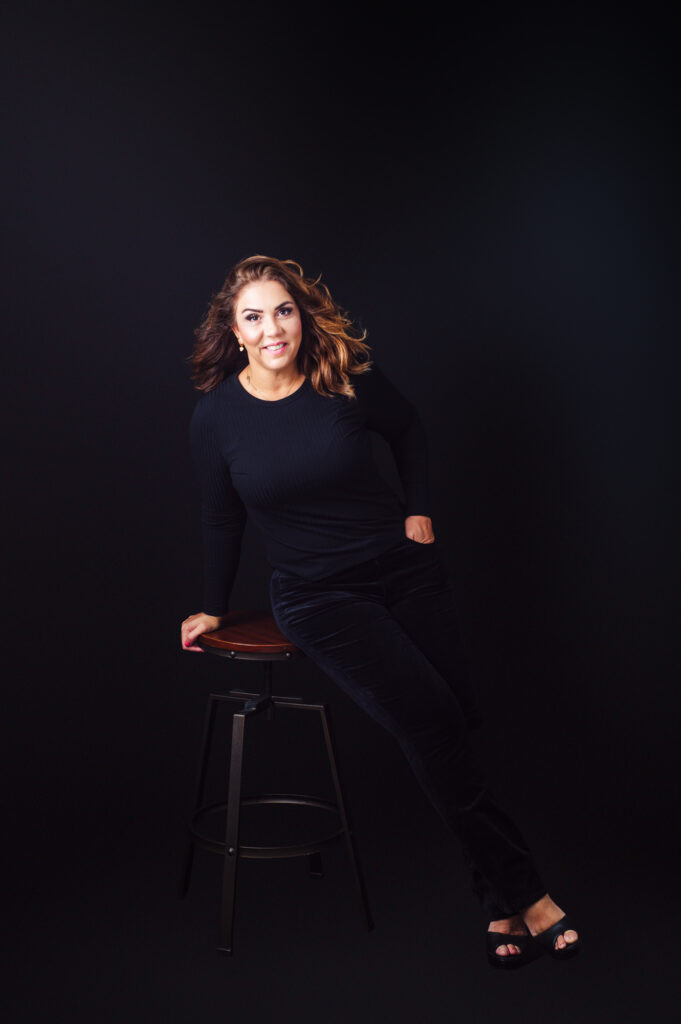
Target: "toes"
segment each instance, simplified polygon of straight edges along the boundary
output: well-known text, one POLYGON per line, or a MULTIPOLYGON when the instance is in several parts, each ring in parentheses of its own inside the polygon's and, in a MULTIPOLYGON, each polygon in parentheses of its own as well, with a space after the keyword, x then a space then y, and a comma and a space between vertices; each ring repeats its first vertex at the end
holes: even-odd
POLYGON ((557 937, 554 945, 556 949, 561 950, 565 949, 570 944, 572 944, 578 940, 578 933, 570 928, 569 930, 557 937))
POLYGON ((498 956, 506 957, 507 956, 516 956, 522 953, 521 947, 514 943, 510 942, 497 946, 495 951, 498 956))

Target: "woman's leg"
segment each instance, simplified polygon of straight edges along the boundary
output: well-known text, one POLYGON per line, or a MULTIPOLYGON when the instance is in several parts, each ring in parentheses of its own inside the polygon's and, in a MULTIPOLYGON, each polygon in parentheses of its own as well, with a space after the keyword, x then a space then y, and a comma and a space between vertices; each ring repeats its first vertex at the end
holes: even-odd
MULTIPOLYGON (((386 606, 420 650, 448 683, 463 708, 470 727, 475 728, 481 720, 471 685, 467 661, 460 638, 454 590, 436 544, 423 545, 406 540, 380 558, 386 589, 386 606)), ((491 920, 490 930, 511 934, 528 929, 533 935, 549 928, 563 917, 563 913, 546 892, 519 915, 509 918, 502 907, 494 904, 492 890, 473 859, 467 855, 472 874, 473 888, 491 920)), ((565 950, 579 938, 574 930, 569 929, 555 939, 555 949, 565 950)), ((500 946, 501 956, 506 954, 505 946, 500 946)))
MULTIPOLYGON (((401 544, 383 556, 382 561, 388 584, 386 604, 393 616, 450 687, 464 711, 469 731, 478 729, 482 723, 482 716, 472 684, 468 660, 462 641, 454 588, 439 553, 438 544, 419 544, 406 538, 401 544)), ((464 847, 464 854, 470 869, 473 890, 492 921, 498 921, 504 917, 502 909, 490 903, 489 886, 464 847)))
MULTIPOLYGON (((381 557, 338 576, 315 583, 275 571, 271 587, 273 613, 282 631, 367 712, 397 739, 417 778, 445 822, 458 835, 484 883, 483 903, 508 917, 540 899, 546 891, 520 833, 491 797, 474 762, 468 745, 466 717, 453 690, 386 607, 388 592, 397 585, 396 576, 405 577, 405 570, 381 557)), ((425 586, 423 567, 408 571, 413 586, 425 586)))
POLYGON ((482 716, 472 684, 468 661, 461 635, 454 588, 439 554, 439 544, 421 544, 405 539, 402 543, 382 556, 380 560, 387 586, 386 595, 386 606, 404 630, 451 688, 464 712, 469 730, 478 729, 482 723, 482 716))

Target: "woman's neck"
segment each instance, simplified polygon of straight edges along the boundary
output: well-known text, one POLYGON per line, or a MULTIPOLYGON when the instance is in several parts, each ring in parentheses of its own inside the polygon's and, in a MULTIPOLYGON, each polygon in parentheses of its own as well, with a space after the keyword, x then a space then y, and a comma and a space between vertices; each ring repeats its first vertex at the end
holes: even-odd
POLYGON ((264 370, 258 366, 255 371, 250 362, 239 375, 239 379, 246 388, 259 397, 276 399, 284 397, 294 389, 301 381, 304 376, 298 368, 297 364, 278 370, 264 370))

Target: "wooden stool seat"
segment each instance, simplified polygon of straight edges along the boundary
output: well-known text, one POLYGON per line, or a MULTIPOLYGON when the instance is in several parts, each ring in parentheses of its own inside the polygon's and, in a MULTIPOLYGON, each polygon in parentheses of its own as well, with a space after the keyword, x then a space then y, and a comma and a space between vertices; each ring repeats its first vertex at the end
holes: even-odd
POLYGON ((201 636, 199 642, 202 647, 211 649, 211 653, 221 653, 233 657, 248 655, 255 655, 254 660, 263 660, 268 656, 276 660, 294 656, 301 653, 280 631, 272 615, 262 610, 250 611, 239 610, 230 612, 224 625, 218 630, 201 636))

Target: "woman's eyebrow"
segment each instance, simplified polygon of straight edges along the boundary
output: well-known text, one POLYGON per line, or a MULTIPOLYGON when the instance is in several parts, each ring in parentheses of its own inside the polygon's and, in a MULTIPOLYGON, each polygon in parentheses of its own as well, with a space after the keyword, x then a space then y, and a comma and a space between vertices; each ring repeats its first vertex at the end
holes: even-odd
MULTIPOLYGON (((247 307, 242 310, 242 312, 253 312, 262 313, 264 310, 247 307)), ((288 299, 290 300, 286 300, 275 307, 275 311, 286 305, 290 304, 292 300, 288 299)))

